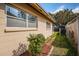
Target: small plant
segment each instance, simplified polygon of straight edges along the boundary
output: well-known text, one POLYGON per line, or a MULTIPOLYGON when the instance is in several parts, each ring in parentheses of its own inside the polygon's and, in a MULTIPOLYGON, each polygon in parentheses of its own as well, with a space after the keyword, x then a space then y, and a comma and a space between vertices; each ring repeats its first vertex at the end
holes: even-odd
POLYGON ((42 50, 42 44, 44 43, 45 39, 45 37, 41 34, 36 34, 38 35, 32 34, 30 34, 28 38, 28 39, 30 43, 29 47, 29 51, 33 54, 31 55, 36 55, 40 54, 40 53, 42 50))

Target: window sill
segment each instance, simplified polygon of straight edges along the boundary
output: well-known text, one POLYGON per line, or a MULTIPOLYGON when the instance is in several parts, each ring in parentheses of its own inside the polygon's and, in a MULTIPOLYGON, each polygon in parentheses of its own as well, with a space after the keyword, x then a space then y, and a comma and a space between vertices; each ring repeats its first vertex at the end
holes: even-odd
POLYGON ((27 28, 15 27, 6 27, 5 30, 5 32, 13 32, 24 31, 37 31, 37 28, 27 28))

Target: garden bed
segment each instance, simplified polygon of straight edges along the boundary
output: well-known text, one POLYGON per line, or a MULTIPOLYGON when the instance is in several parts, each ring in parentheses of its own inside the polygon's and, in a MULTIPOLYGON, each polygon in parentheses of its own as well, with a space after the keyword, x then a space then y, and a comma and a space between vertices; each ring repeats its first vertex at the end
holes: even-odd
POLYGON ((45 43, 43 46, 43 47, 42 51, 40 55, 43 56, 49 55, 47 54, 49 53, 52 46, 50 43, 49 41, 49 43, 45 43))
MULTIPOLYGON (((47 56, 49 54, 49 51, 51 54, 50 54, 50 56, 76 56, 77 55, 77 50, 72 45, 71 42, 69 40, 66 36, 62 35, 60 33, 56 32, 46 39, 46 40, 43 41, 43 43, 40 43, 41 45, 39 46, 38 41, 36 41, 35 39, 36 39, 36 37, 30 38, 31 40, 35 40, 33 41, 34 43, 33 42, 31 46, 34 48, 31 48, 32 50, 35 49, 34 51, 31 52, 30 53, 28 52, 29 50, 22 54, 21 54, 21 56, 32 56, 33 54, 32 53, 35 53, 36 56, 47 56), (53 50, 50 52, 50 51, 53 45, 53 50), (32 46, 33 44, 38 44, 38 46, 37 45, 32 46), (41 48, 41 50, 38 49, 41 48), (44 41, 46 41, 44 42, 44 41), (37 47, 35 48, 35 47, 37 47), (35 41, 35 42, 34 42, 35 41), (36 51, 35 51, 36 50, 36 51)), ((41 37, 41 40, 43 39, 43 37, 41 37)), ((39 42, 41 42, 41 41, 39 41, 39 42)), ((38 38, 40 40, 40 39, 38 38)))

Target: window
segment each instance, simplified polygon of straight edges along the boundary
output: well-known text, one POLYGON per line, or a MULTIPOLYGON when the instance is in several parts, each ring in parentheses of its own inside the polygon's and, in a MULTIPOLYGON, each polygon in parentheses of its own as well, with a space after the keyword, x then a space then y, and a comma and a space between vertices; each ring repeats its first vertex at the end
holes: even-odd
POLYGON ((7 15, 8 15, 16 17, 18 16, 18 10, 9 6, 6 6, 7 15))
POLYGON ((7 5, 6 7, 7 21, 7 27, 21 27, 28 28, 26 27, 31 28, 36 28, 37 26, 37 17, 30 14, 26 13, 23 11, 15 8, 7 5))
POLYGON ((29 14, 28 17, 28 27, 37 27, 37 22, 36 17, 29 14))
POLYGON ((7 27, 25 27, 26 25, 26 21, 25 23, 26 17, 25 15, 27 15, 23 12, 19 10, 9 6, 6 6, 7 16, 7 27))
POLYGON ((48 22, 46 22, 46 28, 49 29, 51 28, 51 24, 48 22))
POLYGON ((21 18, 26 19, 26 15, 23 11, 19 11, 18 13, 18 17, 21 18))

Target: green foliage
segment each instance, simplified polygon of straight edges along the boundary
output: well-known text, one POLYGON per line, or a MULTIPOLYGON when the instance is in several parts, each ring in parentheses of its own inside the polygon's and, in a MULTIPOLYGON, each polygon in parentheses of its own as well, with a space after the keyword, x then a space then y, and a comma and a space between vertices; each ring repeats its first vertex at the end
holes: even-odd
POLYGON ((45 37, 41 34, 37 34, 38 41, 42 43, 46 42, 45 41, 45 37))
POLYGON ((41 34, 36 34, 38 35, 32 34, 30 34, 28 38, 29 42, 30 42, 29 49, 29 51, 33 54, 31 55, 36 55, 40 53, 42 50, 42 45, 45 41, 45 37, 41 34))
POLYGON ((55 32, 52 34, 52 38, 57 36, 58 34, 59 36, 59 32, 55 32))
POLYGON ((56 37, 54 40, 52 45, 55 47, 52 53, 52 55, 65 55, 72 56, 77 55, 77 50, 75 50, 75 49, 72 45, 68 38, 66 36, 62 35, 59 33, 60 34, 55 33, 54 34, 56 37))
POLYGON ((73 13, 72 10, 66 9, 63 10, 58 12, 54 14, 49 14, 56 20, 56 24, 60 24, 65 25, 70 21, 72 20, 79 15, 79 14, 73 13))

